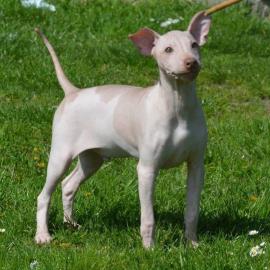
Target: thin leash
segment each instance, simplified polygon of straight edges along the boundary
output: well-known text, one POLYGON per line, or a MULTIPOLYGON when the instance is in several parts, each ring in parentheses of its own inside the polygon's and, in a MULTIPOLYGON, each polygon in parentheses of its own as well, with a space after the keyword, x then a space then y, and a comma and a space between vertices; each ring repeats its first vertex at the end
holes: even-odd
POLYGON ((206 10, 204 14, 207 16, 208 15, 210 15, 216 12, 226 8, 230 6, 238 3, 242 1, 243 0, 226 0, 226 1, 219 3, 206 10))

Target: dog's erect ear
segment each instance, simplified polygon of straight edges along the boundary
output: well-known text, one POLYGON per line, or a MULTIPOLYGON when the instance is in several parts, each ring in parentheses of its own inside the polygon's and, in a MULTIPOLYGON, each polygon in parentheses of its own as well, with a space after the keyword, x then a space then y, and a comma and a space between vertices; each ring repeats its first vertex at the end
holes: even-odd
POLYGON ((159 38, 159 34, 158 34, 154 31, 148 28, 144 28, 133 34, 129 35, 129 39, 131 40, 140 51, 142 54, 147 56, 151 55, 152 48, 156 45, 155 44, 156 40, 159 38))
POLYGON ((207 38, 211 23, 211 18, 209 15, 205 15, 205 12, 203 11, 194 15, 189 25, 187 30, 189 31, 196 40, 199 46, 200 46, 204 45, 207 40, 207 38))

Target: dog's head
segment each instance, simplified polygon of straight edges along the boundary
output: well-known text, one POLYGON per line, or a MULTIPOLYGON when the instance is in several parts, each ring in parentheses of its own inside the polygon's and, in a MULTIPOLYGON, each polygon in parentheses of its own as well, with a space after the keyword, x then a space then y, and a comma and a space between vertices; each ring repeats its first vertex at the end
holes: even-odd
POLYGON ((199 72, 201 63, 200 60, 199 48, 206 42, 211 23, 211 17, 204 14, 204 12, 200 12, 193 17, 186 31, 171 31, 163 35, 160 35, 154 31, 148 28, 143 28, 134 34, 129 36, 130 38, 143 55, 152 55, 156 60, 160 69, 167 73, 170 76, 178 80, 187 81, 191 81, 195 79, 199 72))

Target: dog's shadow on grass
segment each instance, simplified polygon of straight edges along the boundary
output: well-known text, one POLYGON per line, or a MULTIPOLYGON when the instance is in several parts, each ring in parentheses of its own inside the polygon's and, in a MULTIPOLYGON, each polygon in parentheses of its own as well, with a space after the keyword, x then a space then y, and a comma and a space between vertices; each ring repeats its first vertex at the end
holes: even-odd
MULTIPOLYGON (((215 216, 206 215, 202 212, 199 219, 198 232, 199 237, 206 236, 211 241, 219 235, 222 235, 226 240, 234 239, 238 236, 247 235, 250 230, 258 230, 261 235, 268 235, 270 232, 270 218, 262 218, 241 216, 228 210, 225 212, 220 213, 215 216)), ((125 214, 119 213, 119 209, 110 209, 110 211, 105 215, 100 218, 102 225, 114 230, 116 229, 121 230, 125 230, 129 228, 139 228, 140 224, 139 213, 135 211, 126 212, 125 214)), ((173 231, 184 231, 184 218, 183 211, 178 211, 172 212, 169 211, 165 212, 157 212, 155 213, 157 229, 161 229, 173 234, 173 237, 180 238, 173 231), (173 228, 176 230, 171 230, 173 228)), ((177 239, 175 239, 176 243, 177 239)))
POLYGON ((136 209, 130 209, 128 212, 124 205, 122 206, 118 205, 104 211, 99 215, 94 214, 92 215, 87 213, 79 218, 79 221, 87 225, 86 230, 92 231, 93 229, 96 230, 104 230, 106 227, 106 230, 117 230, 119 231, 126 230, 129 228, 135 228, 139 226, 139 210, 137 213, 136 209))
POLYGON ((238 236, 243 235, 247 236, 250 230, 258 230, 261 235, 269 235, 270 231, 270 222, 269 218, 250 217, 235 215, 231 216, 228 212, 220 214, 216 217, 211 217, 202 215, 200 221, 199 229, 199 233, 204 234, 210 235, 214 236, 218 234, 223 234, 226 239, 233 239, 238 236))
MULTIPOLYGON (((270 218, 266 218, 246 217, 241 216, 234 213, 233 215, 228 211, 221 213, 216 216, 210 216, 203 213, 200 214, 198 229, 198 237, 208 236, 209 241, 213 241, 218 235, 222 235, 222 237, 228 240, 234 239, 238 236, 247 236, 250 230, 258 230, 260 233, 260 235, 269 235, 270 231, 270 218)), ((157 225, 165 230, 171 226, 176 227, 176 229, 184 230, 184 224, 183 213, 179 212, 162 212, 157 215, 159 225, 157 225)), ((176 243, 178 239, 174 239, 176 243)), ((174 236, 177 238, 177 235, 174 236)))
MULTIPOLYGON (((213 241, 220 235, 227 240, 232 240, 239 236, 247 236, 250 230, 258 230, 261 235, 269 235, 270 231, 270 218, 261 218, 240 216, 240 215, 228 209, 224 212, 220 213, 215 216, 207 215, 202 212, 199 219, 198 234, 199 238, 205 238, 207 242, 213 241)), ((127 210, 124 205, 120 206, 118 205, 102 212, 102 214, 98 215, 90 209, 78 217, 78 221, 82 226, 82 230, 89 233, 94 232, 102 233, 105 231, 123 231, 131 229, 139 229, 140 224, 139 209, 135 208, 127 210)), ((155 215, 156 221, 157 231, 161 230, 161 231, 166 232, 166 238, 165 242, 169 241, 175 245, 181 245, 183 241, 184 225, 183 211, 180 210, 176 211, 157 211, 155 215)), ((64 225, 54 225, 53 231, 57 230, 64 225)))

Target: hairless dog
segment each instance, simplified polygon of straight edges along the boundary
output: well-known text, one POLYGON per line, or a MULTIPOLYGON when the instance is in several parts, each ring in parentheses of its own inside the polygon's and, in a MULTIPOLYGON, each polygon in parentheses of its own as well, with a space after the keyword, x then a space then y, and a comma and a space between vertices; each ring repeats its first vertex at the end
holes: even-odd
POLYGON ((193 17, 186 31, 170 31, 162 36, 147 27, 128 37, 144 56, 152 55, 157 62, 160 75, 159 82, 153 86, 144 88, 122 85, 109 85, 93 87, 80 90, 71 84, 64 73, 53 48, 43 33, 37 30, 48 49, 55 67, 57 78, 65 93, 65 97, 59 106, 54 116, 51 148, 47 171, 47 176, 45 184, 38 198, 37 213, 37 228, 35 240, 38 244, 48 243, 52 239, 48 230, 48 212, 51 196, 59 180, 74 159, 78 156, 78 162, 74 170, 62 181, 62 196, 64 212, 64 221, 76 226, 77 224, 72 215, 74 197, 81 183, 96 172, 101 166, 105 158, 133 156, 138 159, 137 169, 139 196, 141 208, 141 222, 140 231, 144 247, 149 248, 154 244, 154 229, 155 225, 153 209, 153 196, 155 179, 160 169, 174 167, 186 161, 188 169, 187 184, 187 198, 185 214, 185 237, 192 245, 197 245, 197 228, 201 190, 203 186, 204 170, 204 154, 207 142, 207 130, 202 108, 196 96, 195 81, 200 69, 199 47, 203 45, 206 41, 211 22, 210 17, 201 12, 193 17))

